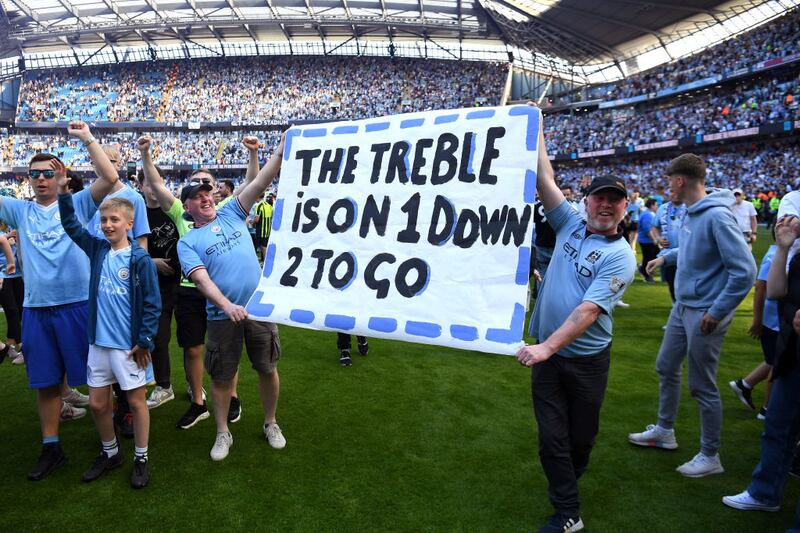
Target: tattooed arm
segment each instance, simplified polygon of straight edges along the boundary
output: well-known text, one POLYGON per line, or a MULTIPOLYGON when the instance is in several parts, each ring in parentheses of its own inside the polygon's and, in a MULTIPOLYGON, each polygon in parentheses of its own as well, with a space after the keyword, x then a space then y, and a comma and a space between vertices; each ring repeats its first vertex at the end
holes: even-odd
POLYGON ((584 301, 574 309, 561 326, 546 339, 539 344, 523 346, 516 354, 518 361, 526 367, 544 361, 575 340, 591 326, 602 313, 601 307, 590 301, 584 301))

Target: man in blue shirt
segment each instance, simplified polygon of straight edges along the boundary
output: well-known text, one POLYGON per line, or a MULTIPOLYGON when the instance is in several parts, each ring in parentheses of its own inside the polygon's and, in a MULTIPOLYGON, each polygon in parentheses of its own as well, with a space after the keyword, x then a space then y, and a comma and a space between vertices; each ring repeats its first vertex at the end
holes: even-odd
POLYGON ((722 190, 706 193, 705 185, 706 167, 702 159, 694 154, 684 154, 671 161, 666 170, 670 185, 678 200, 686 204, 688 209, 680 235, 680 246, 647 264, 648 273, 663 265, 677 265, 675 288, 676 302, 672 308, 656 362, 656 369, 660 379, 658 421, 641 432, 628 434, 629 443, 640 446, 675 449, 677 445, 673 427, 678 413, 683 362, 687 360, 690 395, 699 403, 701 423, 701 450, 693 458, 676 469, 682 475, 695 478, 724 472, 719 456, 722 416, 722 404, 717 383, 717 370, 722 343, 736 308, 752 288, 756 272, 755 262, 730 208, 735 202, 730 190, 722 190))
POLYGON ((657 209, 656 200, 651 198, 645 201, 645 207, 640 216, 638 235, 638 239, 642 252, 642 262, 639 268, 639 272, 644 278, 646 283, 653 283, 654 281, 651 275, 646 272, 645 268, 649 261, 653 260, 658 255, 658 248, 653 239, 650 233, 655 220, 655 213, 657 209))
MULTIPOLYGON (((54 161, 57 156, 41 153, 33 157, 29 165, 29 178, 34 191, 34 200, 30 202, 4 197, 0 199, 0 218, 17 229, 25 263, 24 276, 25 293, 22 326, 22 339, 25 347, 26 367, 31 388, 36 389, 43 441, 43 447, 38 462, 28 475, 29 480, 41 480, 55 468, 65 463, 66 458, 59 444, 59 417, 61 410, 61 384, 65 374, 71 386, 86 384, 88 346, 86 329, 88 312, 89 259, 70 239, 61 225, 57 202, 58 188, 55 178, 54 161)), ((77 121, 69 123, 68 132, 83 142, 96 166, 98 178, 90 188, 73 195, 76 214, 83 225, 89 222, 100 202, 113 188, 118 178, 117 173, 85 123, 77 121)))
POLYGON ((237 373, 243 342, 247 347, 248 355, 259 376, 260 391, 264 413, 264 432, 267 440, 273 448, 283 448, 286 442, 276 421, 276 411, 279 389, 279 378, 277 370, 280 348, 277 328, 273 323, 248 320, 244 306, 258 285, 261 270, 247 230, 246 221, 250 208, 262 195, 280 169, 283 152, 283 139, 274 154, 253 180, 236 196, 217 212, 214 203, 211 186, 203 183, 185 186, 180 195, 185 211, 194 220, 194 229, 184 234, 178 242, 178 253, 185 276, 192 281, 207 299, 208 333, 204 363, 212 381, 212 395, 217 433, 210 455, 213 460, 223 460, 228 454, 234 440, 228 428, 228 414, 234 378, 237 373))
POLYGON ((577 481, 587 468, 590 454, 599 426, 599 413, 607 383, 612 335, 612 314, 614 307, 634 278, 636 263, 634 254, 618 227, 627 207, 627 192, 622 180, 612 175, 596 177, 588 186, 585 198, 586 220, 571 208, 556 185, 542 134, 540 136, 537 187, 548 220, 556 233, 555 249, 532 315, 529 334, 537 338, 538 344, 525 346, 517 352, 517 361, 526 366, 532 366, 532 394, 535 416, 538 424, 540 460, 549 482, 549 498, 556 512, 539 532, 561 532, 582 530, 577 481))
MULTIPOLYGON (((657 210, 651 232, 651 236, 661 250, 658 255, 662 255, 672 249, 678 248, 680 231, 688 208, 676 197, 675 192, 671 190, 670 201, 663 204, 657 210)), ((674 280, 677 269, 676 265, 665 265, 662 269, 662 279, 667 282, 672 301, 675 302, 674 289, 674 280)))

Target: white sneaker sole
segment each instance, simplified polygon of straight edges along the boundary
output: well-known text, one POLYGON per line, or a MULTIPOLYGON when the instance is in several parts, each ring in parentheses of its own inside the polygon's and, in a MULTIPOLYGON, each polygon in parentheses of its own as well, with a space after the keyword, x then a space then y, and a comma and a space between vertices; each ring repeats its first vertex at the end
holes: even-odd
POLYGON ((711 475, 720 474, 724 473, 724 467, 720 466, 713 469, 707 471, 695 473, 686 473, 681 471, 680 467, 676 468, 677 472, 686 477, 693 478, 699 478, 711 475))
POLYGON ((673 450, 678 448, 677 442, 665 442, 654 440, 649 440, 645 441, 633 439, 629 435, 628 439, 629 443, 637 446, 644 447, 656 448, 668 450, 673 450))
POLYGON ((740 510, 755 510, 769 512, 776 512, 780 510, 780 506, 770 506, 763 504, 753 504, 740 502, 731 497, 726 496, 722 498, 722 503, 729 507, 740 510))
POLYGON ((188 429, 194 426, 199 422, 208 418, 209 418, 210 414, 207 410, 206 412, 200 415, 190 424, 186 426, 180 426, 181 429, 188 429))
POLYGON ((225 451, 224 455, 215 455, 213 451, 210 454, 211 459, 214 461, 221 461, 225 459, 229 454, 230 447, 225 451))
POLYGON ((149 400, 147 400, 147 406, 149 410, 155 409, 156 408, 174 399, 174 394, 170 396, 157 402, 152 402, 149 400))
POLYGON ((739 399, 748 409, 755 410, 755 408, 750 405, 739 387, 737 386, 736 381, 729 382, 729 386, 739 399))

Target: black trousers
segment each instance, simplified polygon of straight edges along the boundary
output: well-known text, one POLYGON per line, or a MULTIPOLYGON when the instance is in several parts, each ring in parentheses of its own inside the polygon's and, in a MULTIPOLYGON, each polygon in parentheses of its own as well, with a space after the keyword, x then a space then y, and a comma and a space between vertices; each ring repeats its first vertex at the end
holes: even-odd
POLYGON ((556 512, 575 518, 580 515, 580 504, 577 481, 587 468, 592 447, 599 429, 599 415, 607 384, 610 361, 610 345, 595 356, 572 358, 563 357, 557 354, 546 361, 532 366, 532 392, 534 411, 538 427, 540 461, 548 481, 548 492, 551 503, 556 512))
POLYGON ((674 304, 675 300, 674 284, 677 270, 677 266, 663 266, 663 279, 667 282, 672 301, 674 304))
POLYGON ((15 278, 8 278, 3 280, 3 286, 0 290, 0 303, 5 313, 7 324, 7 338, 13 339, 18 342, 21 342, 21 318, 24 296, 24 285, 22 276, 15 278))
POLYGON ((171 329, 172 319, 177 293, 178 283, 160 283, 160 292, 162 304, 162 310, 159 321, 159 327, 154 340, 155 347, 152 353, 152 359, 154 375, 157 385, 168 389, 171 385, 171 372, 169 350, 169 345, 171 338, 171 329))
MULTIPOLYGON (((339 350, 350 349, 351 347, 351 335, 345 333, 337 332, 337 347, 339 350)), ((366 337, 362 336, 357 336, 357 341, 359 344, 363 344, 368 341, 366 341, 366 337)))
POLYGON ((647 279, 651 279, 651 276, 647 274, 645 269, 648 262, 655 259, 658 253, 658 246, 653 243, 643 243, 639 242, 642 250, 642 262, 639 270, 642 275, 647 279))

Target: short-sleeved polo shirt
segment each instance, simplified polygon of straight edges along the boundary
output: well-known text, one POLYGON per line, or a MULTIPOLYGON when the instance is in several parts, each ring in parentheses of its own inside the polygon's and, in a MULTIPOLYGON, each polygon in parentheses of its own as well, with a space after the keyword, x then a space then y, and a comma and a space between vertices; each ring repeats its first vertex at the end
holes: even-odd
POLYGON ((622 237, 622 233, 609 237, 587 232, 586 221, 564 202, 545 214, 556 233, 556 246, 532 316, 529 333, 542 342, 558 329, 577 306, 586 300, 594 303, 603 310, 599 317, 583 334, 558 352, 560 356, 571 357, 595 356, 610 343, 612 338, 612 314, 614 307, 633 280, 637 262, 630 246, 622 237))

